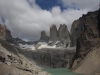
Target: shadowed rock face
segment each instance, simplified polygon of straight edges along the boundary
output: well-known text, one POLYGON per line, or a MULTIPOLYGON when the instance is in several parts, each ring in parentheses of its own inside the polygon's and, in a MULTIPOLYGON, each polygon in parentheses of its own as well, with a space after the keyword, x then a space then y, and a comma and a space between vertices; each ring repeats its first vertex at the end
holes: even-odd
POLYGON ((56 25, 52 25, 50 28, 50 37, 51 38, 48 40, 52 42, 48 44, 50 45, 54 45, 58 39, 58 34, 56 25))
POLYGON ((80 57, 80 54, 82 58, 83 57, 84 59, 84 57, 87 53, 85 50, 90 49, 93 47, 95 47, 96 43, 97 45, 99 40, 96 38, 99 38, 99 33, 98 26, 98 22, 96 17, 97 17, 98 12, 94 12, 92 13, 88 13, 87 15, 83 16, 82 20, 85 28, 84 32, 82 34, 78 40, 77 45, 80 44, 80 46, 77 46, 77 50, 81 50, 80 51, 78 54, 80 57), (80 53, 83 51, 85 51, 84 53, 80 53))
POLYGON ((6 40, 12 39, 13 38, 11 34, 10 30, 6 29, 6 38, 5 36, 6 40))
POLYGON ((70 35, 67 27, 64 23, 62 26, 61 24, 58 30, 57 29, 55 25, 52 25, 51 29, 50 27, 50 39, 49 42, 51 42, 47 44, 52 45, 56 44, 56 47, 67 47, 69 45, 70 41, 70 35))
POLYGON ((72 47, 76 46, 76 43, 78 38, 84 30, 84 28, 83 24, 82 19, 78 19, 80 20, 75 20, 72 25, 70 33, 71 37, 71 42, 70 46, 72 47))
POLYGON ((47 42, 49 41, 49 36, 46 35, 45 31, 42 31, 41 34, 40 41, 47 42))
POLYGON ((6 27, 0 24, 0 38, 4 39, 5 37, 5 33, 6 27))
POLYGON ((72 62, 72 60, 75 54, 75 49, 71 50, 63 49, 52 49, 44 48, 46 49, 42 49, 35 51, 24 51, 25 56, 29 57, 30 58, 35 61, 38 65, 40 65, 44 67, 59 68, 64 68, 65 67, 70 68, 70 66, 72 62))
POLYGON ((4 39, 5 40, 12 39, 11 33, 6 27, 6 26, 0 24, 0 38, 4 39))
POLYGON ((98 23, 99 33, 100 31, 100 7, 99 9, 99 13, 97 17, 98 23))
POLYGON ((65 45, 70 43, 70 35, 67 27, 64 23, 63 25, 60 25, 58 32, 58 38, 62 43, 63 41, 64 46, 65 45))
POLYGON ((57 28, 56 25, 52 25, 52 27, 50 29, 50 40, 52 41, 56 41, 58 38, 57 28))
MULTIPOLYGON (((100 11, 96 11, 94 12, 90 12, 86 15, 84 15, 80 18, 84 26, 84 30, 81 35, 77 40, 77 46, 76 44, 77 49, 76 47, 76 53, 73 65, 73 67, 80 63, 92 49, 94 47, 98 45, 100 45, 99 41, 100 42, 99 36, 100 38, 99 34, 100 36, 98 25, 99 20, 98 22, 97 20, 97 16, 99 12, 100 11)), ((98 18, 100 17, 99 15, 98 18)))

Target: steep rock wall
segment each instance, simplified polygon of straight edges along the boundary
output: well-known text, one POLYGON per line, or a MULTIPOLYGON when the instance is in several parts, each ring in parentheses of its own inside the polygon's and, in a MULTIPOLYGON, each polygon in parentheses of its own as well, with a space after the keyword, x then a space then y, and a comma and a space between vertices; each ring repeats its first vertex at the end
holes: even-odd
POLYGON ((76 72, 87 74, 90 75, 88 74, 93 75, 91 74, 96 75, 94 74, 98 75, 99 74, 95 74, 99 72, 99 66, 100 68, 99 60, 100 54, 99 56, 99 51, 100 47, 99 49, 100 43, 100 33, 99 31, 100 27, 99 29, 100 23, 99 24, 100 20, 100 10, 97 11, 91 12, 90 11, 87 15, 83 15, 82 19, 84 27, 84 30, 81 35, 77 40, 77 45, 75 46, 77 46, 76 50, 76 54, 74 58, 73 67, 72 65, 72 70, 76 72))
POLYGON ((72 47, 76 46, 77 40, 80 36, 81 34, 84 30, 83 22, 81 18, 79 19, 74 21, 71 28, 70 33, 71 38, 70 36, 71 40, 70 47, 72 47))
POLYGON ((65 67, 70 68, 72 61, 73 57, 74 59, 75 53, 75 49, 70 50, 64 49, 52 49, 44 48, 46 49, 42 49, 34 51, 30 50, 32 51, 25 50, 21 51, 23 50, 18 51, 30 59, 34 60, 38 65, 45 67, 48 67, 51 68, 49 67, 54 68, 64 68, 65 67))
POLYGON ((64 47, 68 46, 68 45, 70 42, 70 35, 67 27, 64 23, 62 26, 61 24, 58 30, 58 40, 62 42, 64 46, 64 47))

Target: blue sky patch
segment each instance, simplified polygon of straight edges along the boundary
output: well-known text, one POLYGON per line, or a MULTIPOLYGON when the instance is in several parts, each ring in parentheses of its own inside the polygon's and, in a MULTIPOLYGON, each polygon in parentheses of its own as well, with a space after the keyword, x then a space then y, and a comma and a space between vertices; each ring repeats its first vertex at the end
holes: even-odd
POLYGON ((53 7, 56 6, 60 6, 61 10, 65 9, 65 7, 63 7, 62 2, 59 0, 36 0, 36 2, 41 8, 45 10, 49 10, 53 7))

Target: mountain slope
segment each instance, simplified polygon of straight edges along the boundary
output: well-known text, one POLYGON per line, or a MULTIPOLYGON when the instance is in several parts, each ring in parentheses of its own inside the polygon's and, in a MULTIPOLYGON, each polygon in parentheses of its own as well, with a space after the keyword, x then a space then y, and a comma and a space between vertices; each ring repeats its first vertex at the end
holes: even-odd
POLYGON ((100 67, 99 69, 100 65, 100 46, 99 48, 100 44, 100 27, 99 29, 100 25, 100 8, 98 11, 90 12, 86 15, 82 15, 84 16, 80 18, 82 18, 82 22, 84 26, 85 29, 84 30, 81 35, 77 40, 77 46, 76 44, 77 49, 76 50, 76 54, 74 58, 74 61, 72 67, 72 71, 86 74, 91 75, 99 75, 100 73, 100 67))

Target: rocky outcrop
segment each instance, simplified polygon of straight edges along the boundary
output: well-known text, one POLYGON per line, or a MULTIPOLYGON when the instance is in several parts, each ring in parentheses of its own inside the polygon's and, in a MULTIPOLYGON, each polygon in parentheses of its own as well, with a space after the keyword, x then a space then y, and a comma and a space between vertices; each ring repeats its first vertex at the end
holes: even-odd
POLYGON ((6 34, 5 38, 6 40, 13 39, 12 35, 11 34, 10 29, 9 31, 6 27, 6 34))
POLYGON ((45 31, 42 31, 41 34, 40 40, 39 41, 43 42, 41 41, 45 42, 48 42, 49 40, 49 36, 46 35, 45 31))
POLYGON ((17 47, 19 43, 23 44, 27 44, 31 45, 35 43, 38 43, 36 42, 28 42, 21 40, 23 39, 17 38, 13 38, 9 29, 6 29, 8 28, 4 25, 1 25, 0 23, 0 38, 8 42, 9 43, 15 44, 17 47))
POLYGON ((56 68, 65 68, 63 67, 67 68, 65 67, 69 68, 72 62, 72 60, 75 54, 75 49, 69 50, 65 48, 65 49, 60 48, 58 49, 54 49, 50 48, 52 49, 48 48, 43 48, 45 49, 42 49, 34 51, 29 51, 31 52, 27 51, 25 52, 24 50, 25 55, 33 60, 39 65, 44 66, 42 67, 56 68))
POLYGON ((77 40, 79 36, 80 38, 81 33, 84 31, 84 27, 83 24, 82 19, 77 19, 79 20, 75 20, 72 25, 70 32, 70 34, 71 38, 70 36, 71 40, 70 47, 72 47, 76 46, 77 40))
POLYGON ((58 34, 56 25, 52 25, 50 28, 50 34, 49 45, 54 45, 55 43, 58 39, 58 34))
POLYGON ((18 38, 13 38, 13 39, 12 43, 17 45, 18 44, 32 44, 32 42, 27 42, 17 37, 18 38))
POLYGON ((6 27, 0 24, 0 38, 4 39, 5 37, 5 33, 6 27))
POLYGON ((16 47, 11 45, 5 41, 1 39, 0 40, 0 75, 50 75, 50 74, 41 70, 33 61, 34 60, 28 60, 29 58, 24 56, 24 51, 16 47))
POLYGON ((100 7, 99 9, 99 13, 97 17, 98 23, 99 33, 100 31, 100 7))
POLYGON ((4 40, 11 40, 12 38, 10 30, 9 31, 5 25, 1 25, 0 23, 0 38, 4 40))
POLYGON ((92 68, 87 66, 81 67, 84 66, 80 64, 83 62, 85 62, 82 64, 86 65, 88 63, 92 63, 91 66, 95 67, 95 69, 96 72, 98 69, 97 67, 96 69, 97 66, 95 65, 97 65, 100 67, 100 65, 98 65, 99 62, 98 60, 97 63, 98 64, 96 64, 95 60, 96 62, 96 59, 99 60, 100 59, 95 57, 96 55, 97 57, 100 56, 94 53, 98 51, 94 51, 93 55, 95 56, 93 57, 92 58, 92 53, 89 61, 88 59, 89 53, 91 53, 91 50, 96 50, 93 48, 99 48, 96 46, 100 46, 100 42, 99 44, 100 40, 100 38, 99 25, 98 25, 100 21, 99 22, 100 15, 97 14, 100 14, 100 9, 99 11, 91 12, 90 11, 87 15, 83 15, 80 19, 82 19, 82 22, 84 26, 84 30, 81 35, 77 40, 77 45, 75 46, 77 46, 76 50, 76 54, 74 58, 74 62, 72 67, 74 71, 75 69, 76 72, 80 72, 79 71, 83 73, 90 74, 92 73, 94 69, 90 69, 92 68), (84 72, 81 70, 85 69, 85 71, 84 72), (89 68, 91 71, 88 71, 89 68), (85 68, 88 67, 87 69, 85 68), (97 19, 98 17, 98 21, 97 19))
POLYGON ((58 40, 62 42, 64 45, 65 48, 67 46, 65 45, 70 43, 70 35, 67 27, 64 23, 62 26, 61 24, 58 30, 58 40))
POLYGON ((50 38, 48 44, 48 45, 52 45, 50 46, 55 45, 57 46, 55 47, 67 47, 70 43, 70 35, 67 27, 64 23, 62 26, 62 23, 57 31, 57 29, 55 25, 52 25, 51 29, 50 27, 50 38))

